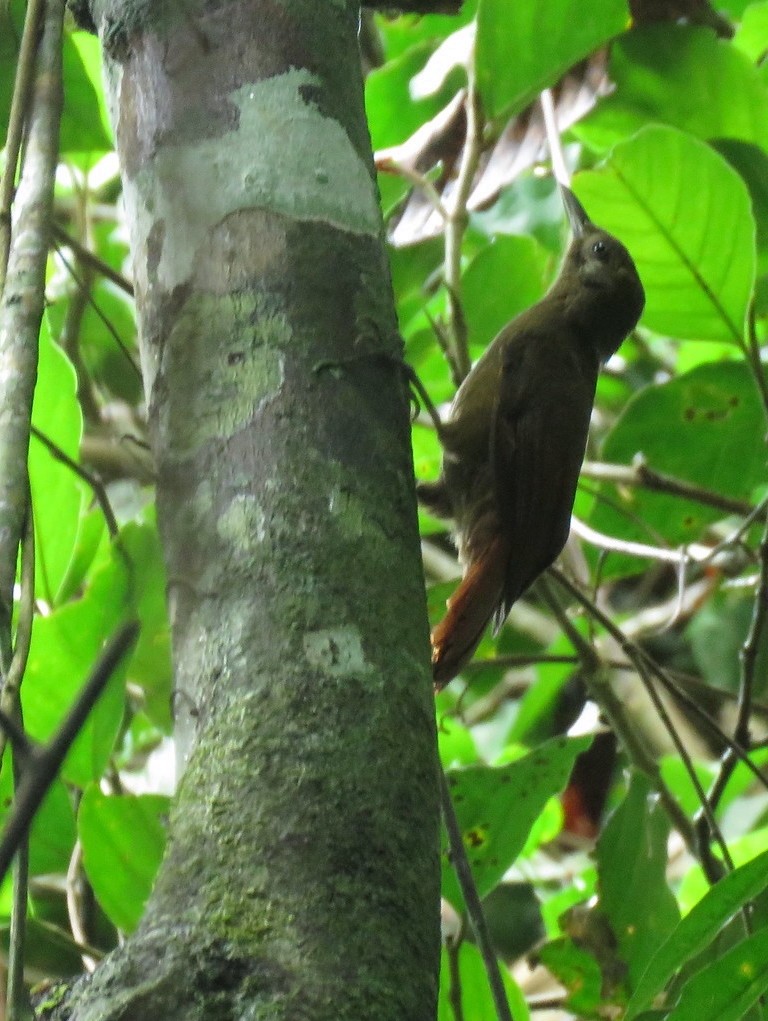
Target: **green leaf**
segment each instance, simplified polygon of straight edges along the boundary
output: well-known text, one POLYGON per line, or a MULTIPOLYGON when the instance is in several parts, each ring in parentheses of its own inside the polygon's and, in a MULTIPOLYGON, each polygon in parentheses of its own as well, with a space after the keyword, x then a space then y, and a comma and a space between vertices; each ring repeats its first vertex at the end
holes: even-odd
MULTIPOLYGON (((458 976, 464 1021, 499 1021, 490 990, 487 975, 479 950, 474 946, 464 941, 458 951, 458 976)), ((438 1003, 438 1021, 457 1021, 451 1001, 452 979, 448 953, 443 949, 441 956, 440 987, 438 1003)), ((517 1021, 529 1021, 530 1015, 524 996, 507 969, 502 965, 501 970, 503 982, 513 1018, 517 1021)))
MULTIPOLYGON (((735 138, 768 148, 768 90, 748 58, 727 41, 719 39, 707 28, 665 24, 637 28, 618 39, 612 48, 609 76, 616 86, 612 94, 599 102, 595 110, 573 129, 580 139, 597 151, 604 151, 651 121, 671 125, 704 139, 735 138)), ((695 173, 689 179, 692 193, 698 194, 699 178, 695 173)), ((659 162, 656 169, 662 181, 667 178, 667 167, 659 162)))
POLYGON ((626 1021, 630 1021, 646 1008, 680 970, 706 948, 740 909, 768 887, 768 851, 727 875, 706 893, 702 900, 686 915, 654 954, 636 987, 628 1005, 626 1021))
MULTIPOLYGON (((101 154, 112 149, 100 81, 100 48, 98 40, 83 31, 65 32, 62 49, 64 96, 60 136, 60 151, 65 154, 76 152, 101 154)), ((5 145, 18 51, 24 20, 24 3, 20 0, 14 0, 9 4, 0 4, 0 150, 5 145)))
POLYGON ((670 828, 669 821, 647 779, 641 774, 635 772, 625 799, 610 818, 598 842, 597 849, 600 907, 607 917, 618 941, 620 956, 628 964, 630 981, 634 982, 642 973, 661 940, 665 939, 679 920, 679 911, 674 897, 666 882, 667 844, 670 828))
MULTIPOLYGON (((128 586, 123 563, 116 559, 98 574, 79 601, 68 603, 47 616, 35 618, 30 651, 22 692, 25 723, 31 738, 47 741, 64 718, 81 690, 105 643, 126 614, 128 586)), ((125 667, 123 664, 113 675, 65 759, 61 774, 68 782, 83 786, 101 776, 111 753, 123 717, 125 692, 125 667)))
POLYGON ((462 279, 462 304, 467 325, 470 345, 475 352, 484 350, 504 325, 542 296, 548 255, 532 237, 502 236, 483 249, 470 264, 462 279))
MULTIPOLYGON (((67 787, 60 779, 56 779, 47 792, 32 822, 29 845, 30 874, 34 876, 53 873, 66 873, 76 836, 74 814, 67 787)), ((13 790, 13 781, 10 755, 6 753, 3 759, 3 767, 0 773, 0 827, 4 828, 12 810, 13 790)))
MULTIPOLYGON (((530 831, 550 797, 558 794, 566 784, 576 757, 590 745, 591 737, 559 738, 544 743, 534 751, 508 766, 497 768, 475 766, 448 772, 448 782, 478 891, 481 897, 490 892, 517 858, 525 845, 530 831)), ((461 907, 463 899, 450 862, 447 836, 443 832, 443 896, 457 907, 461 907)))
MULTIPOLYGON (((43 599, 50 605, 55 605, 75 548, 83 508, 85 485, 73 471, 54 457, 37 437, 30 438, 29 467, 34 514, 36 547, 35 591, 37 597, 43 599)), ((77 380, 71 363, 59 346, 52 341, 47 320, 44 316, 40 332, 38 374, 33 404, 32 421, 35 427, 76 462, 79 458, 79 447, 82 431, 82 416, 76 394, 77 380)))
POLYGON ((684 985, 678 1004, 667 1016, 667 1021, 743 1021, 746 1013, 768 989, 768 929, 762 929, 747 938, 704 968, 684 985))
POLYGON ((62 52, 64 91, 65 100, 62 115, 60 149, 63 154, 81 153, 88 155, 88 161, 93 161, 94 154, 100 155, 113 149, 101 80, 101 47, 98 39, 84 30, 65 33, 62 52))
POLYGON ((628 13, 625 0, 593 0, 587 6, 578 0, 531 0, 523 4, 515 0, 480 0, 477 21, 476 56, 477 81, 486 115, 493 117, 518 112, 534 99, 544 87, 554 84, 566 70, 627 27, 628 13))
POLYGON ((732 41, 733 45, 744 53, 752 62, 759 63, 763 59, 768 49, 768 2, 762 2, 751 4, 744 12, 741 23, 737 29, 732 41))
POLYGON ((738 173, 710 147, 672 128, 651 125, 610 152, 603 170, 579 174, 573 186, 594 221, 619 236, 633 255, 646 291, 646 306, 641 323, 659 333, 678 338, 742 341, 746 313, 755 278, 755 227, 748 190, 738 173))
POLYGON ((410 88, 411 79, 420 71, 435 48, 435 43, 424 42, 411 48, 400 57, 371 72, 366 79, 365 94, 366 109, 373 150, 400 144, 443 108, 455 92, 459 84, 456 71, 450 73, 441 89, 435 94, 421 100, 415 100, 411 97, 410 88))
POLYGON ((158 795, 135 795, 106 796, 95 786, 90 786, 83 795, 78 816, 78 832, 82 843, 84 868, 98 900, 107 915, 119 929, 130 933, 138 924, 155 879, 165 847, 166 835, 164 818, 169 810, 170 798, 158 795))
MULTIPOLYGON (((747 594, 738 590, 720 590, 702 607, 687 627, 686 632, 696 664, 704 680, 715 686, 737 692, 741 675, 740 662, 740 653, 749 630, 754 611, 754 593, 747 594)), ((768 648, 766 644, 767 635, 763 632, 764 639, 758 645, 753 696, 759 700, 764 699, 768 682, 768 648)))
MULTIPOLYGON (((652 469, 734 498, 747 499, 765 477, 765 449, 755 439, 765 427, 761 406, 748 369, 740 362, 720 362, 701 366, 667 383, 646 387, 630 403, 604 442, 602 457, 612 463, 630 464, 640 454, 652 469)), ((697 540, 708 524, 723 517, 725 512, 697 502, 636 487, 602 486, 600 492, 611 501, 597 500, 589 523, 598 530, 625 538, 656 542, 663 538, 670 546, 697 540)))
POLYGON ((131 660, 131 679, 143 687, 145 697, 144 710, 155 725, 168 734, 171 729, 171 669, 170 636, 166 600, 166 578, 161 545, 154 519, 154 511, 150 510, 146 523, 129 522, 121 532, 121 545, 131 561, 131 603, 138 615, 141 629, 131 660))
POLYGON ((538 950, 537 957, 567 990, 567 1006, 575 1011, 591 1016, 603 1000, 603 975, 599 964, 589 952, 577 945, 570 939, 558 939, 545 945, 538 950))

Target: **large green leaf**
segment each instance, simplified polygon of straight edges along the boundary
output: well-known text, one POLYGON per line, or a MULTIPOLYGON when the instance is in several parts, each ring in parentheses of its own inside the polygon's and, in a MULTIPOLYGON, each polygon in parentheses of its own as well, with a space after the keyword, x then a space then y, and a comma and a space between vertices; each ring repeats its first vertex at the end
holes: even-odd
POLYGON ((596 1016, 597 1007, 604 1005, 603 984, 603 972, 593 953, 569 938, 552 940, 537 951, 537 957, 567 991, 567 1007, 588 1017, 596 1016))
POLYGON ((462 303, 471 345, 475 353, 480 352, 491 342, 500 329, 520 312, 539 299, 543 293, 545 271, 549 256, 533 238, 518 236, 501 236, 482 250, 470 264, 462 279, 462 303))
MULTIPOLYGON (((757 70, 743 53, 705 28, 664 24, 635 29, 618 40, 612 48, 610 76, 616 87, 574 130, 586 144, 602 152, 651 121, 666 123, 703 138, 735 138, 768 148, 768 91, 757 70)), ((660 177, 666 178, 667 166, 660 162, 655 168, 660 177)), ((692 192, 698 193, 698 176, 689 177, 692 192)))
POLYGON ((648 1006, 674 976, 709 945, 742 907, 768 888, 768 851, 764 853, 727 875, 708 891, 705 895, 679 923, 667 939, 663 941, 654 954, 636 986, 627 1009, 626 1021, 630 1021, 648 1006))
MULTIPOLYGON (((54 457, 37 437, 30 439, 29 468, 34 513, 36 548, 35 592, 50 605, 55 605, 75 547, 84 500, 85 485, 72 470, 54 457)), ((77 461, 82 428, 82 416, 76 393, 77 381, 73 367, 59 346, 52 341, 46 317, 40 329, 38 374, 33 405, 32 420, 36 428, 51 440, 71 458, 77 461)))
MULTIPOLYGON (((65 32, 62 51, 64 94, 60 138, 60 148, 63 153, 96 153, 100 155, 112 148, 108 128, 100 80, 100 49, 98 40, 84 32, 65 32)), ((18 51, 24 19, 25 4, 20 0, 14 0, 9 4, 0 4, 0 150, 5 144, 18 51)))
MULTIPOLYGON (((480 896, 485 896, 500 880, 522 851, 532 827, 549 799, 563 789, 571 772, 575 758, 589 746, 592 737, 558 738, 544 743, 533 752, 507 766, 496 768, 477 766, 451 771, 448 775, 448 782, 470 862, 480 896)), ((463 899, 450 862, 447 836, 443 834, 443 896, 457 907, 462 905, 463 899)))
POLYGON ((61 128, 61 152, 67 154, 78 153, 86 157, 85 163, 93 162, 93 158, 111 150, 113 145, 101 80, 101 48, 98 38, 84 31, 73 31, 65 34, 63 49, 64 103, 61 128))
POLYGON ((554 84, 566 70, 626 28, 629 21, 626 0, 593 0, 588 5, 576 0, 532 0, 522 3, 517 0, 480 0, 478 9, 476 51, 477 80, 485 111, 491 117, 517 112, 534 99, 544 87, 554 84))
POLYGON ((164 851, 166 835, 164 819, 169 809, 169 798, 158 795, 139 795, 106 796, 95 786, 90 786, 84 793, 78 815, 78 829, 83 851, 83 863, 96 897, 107 915, 117 927, 126 932, 132 931, 138 923, 151 890, 164 851))
POLYGON ((610 818, 599 840, 597 849, 600 907, 608 919, 618 941, 619 953, 628 966, 630 982, 636 982, 661 941, 667 938, 680 917, 675 899, 666 882, 667 844, 670 828, 669 821, 645 777, 635 772, 625 799, 610 818))
POLYGON ((171 670, 170 637, 166 601, 166 579, 160 539, 154 521, 154 514, 151 510, 145 523, 129 522, 121 532, 121 545, 131 562, 131 603, 137 613, 141 626, 140 634, 131 659, 131 679, 142 686, 145 698, 144 710, 155 725, 167 732, 171 730, 171 670))
POLYGON ((764 928, 747 938, 697 973, 683 988, 678 1004, 666 1017, 668 1021, 743 1021, 749 1010, 768 989, 768 929, 764 928))
MULTIPOLYGON (((602 454, 605 461, 629 465, 640 455, 651 469, 689 482, 713 492, 745 500, 765 478, 766 459, 765 448, 758 440, 764 427, 763 409, 748 369, 740 361, 705 364, 667 383, 646 387, 629 404, 605 441, 602 454)), ((590 523, 598 530, 629 539, 654 542, 663 540, 672 546, 699 540, 706 525, 725 516, 723 511, 704 504, 636 487, 603 486, 598 490, 603 498, 596 501, 590 523)), ((608 567, 618 558, 611 554, 608 567)))
POLYGON ((611 151, 602 170, 580 174, 574 179, 574 188, 594 221, 617 234, 631 251, 646 290, 646 307, 641 322, 656 332, 677 338, 742 341, 746 312, 755 277, 755 227, 748 190, 738 173, 709 146, 672 128, 651 125, 611 151))
MULTIPOLYGON (((48 740, 65 717, 83 686, 106 641, 126 615, 128 584, 124 566, 118 559, 99 573, 85 593, 78 601, 68 603, 47 616, 35 618, 30 651, 22 692, 25 722, 29 735, 38 740, 48 740)), ((101 776, 113 748, 124 712, 124 667, 120 667, 111 679, 71 748, 62 768, 62 775, 69 782, 82 786, 101 776)))
POLYGON ((459 72, 452 72, 437 93, 421 100, 413 100, 410 90, 412 77, 420 71, 435 48, 434 43, 424 42, 411 48, 398 58, 371 72, 366 79, 365 96, 366 108, 371 139, 374 150, 399 144, 440 111, 456 91, 459 72))

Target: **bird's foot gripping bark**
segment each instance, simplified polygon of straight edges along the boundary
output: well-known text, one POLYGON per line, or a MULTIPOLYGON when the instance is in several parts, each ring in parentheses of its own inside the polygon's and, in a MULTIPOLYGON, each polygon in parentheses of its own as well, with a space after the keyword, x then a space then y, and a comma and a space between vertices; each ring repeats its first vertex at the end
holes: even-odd
POLYGON ((447 603, 448 611, 443 619, 434 629, 431 637, 434 687, 439 690, 452 680, 470 661, 482 637, 484 631, 502 598, 507 564, 507 546, 502 537, 496 537, 481 556, 471 561, 459 586, 447 603))

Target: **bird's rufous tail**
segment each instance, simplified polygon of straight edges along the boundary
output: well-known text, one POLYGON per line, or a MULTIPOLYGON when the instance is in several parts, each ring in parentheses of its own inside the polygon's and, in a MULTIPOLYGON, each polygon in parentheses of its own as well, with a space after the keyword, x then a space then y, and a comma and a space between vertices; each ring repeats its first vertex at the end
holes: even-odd
POLYGON ((507 565, 506 544, 501 536, 497 536, 480 556, 470 562, 458 587, 447 603, 447 613, 431 634, 433 674, 435 687, 438 691, 457 675, 470 660, 489 622, 502 598, 507 565))

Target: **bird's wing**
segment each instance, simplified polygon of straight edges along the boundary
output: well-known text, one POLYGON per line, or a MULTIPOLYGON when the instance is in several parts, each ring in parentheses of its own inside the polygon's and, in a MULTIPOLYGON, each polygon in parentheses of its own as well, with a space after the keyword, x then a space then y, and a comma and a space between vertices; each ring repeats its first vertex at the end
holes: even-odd
POLYGON ((535 331, 517 337, 505 350, 491 436, 490 456, 501 528, 508 537, 504 592, 493 620, 498 629, 513 604, 544 569, 554 561, 567 540, 574 497, 585 448, 597 374, 597 364, 581 357, 567 335, 559 340, 535 331))

